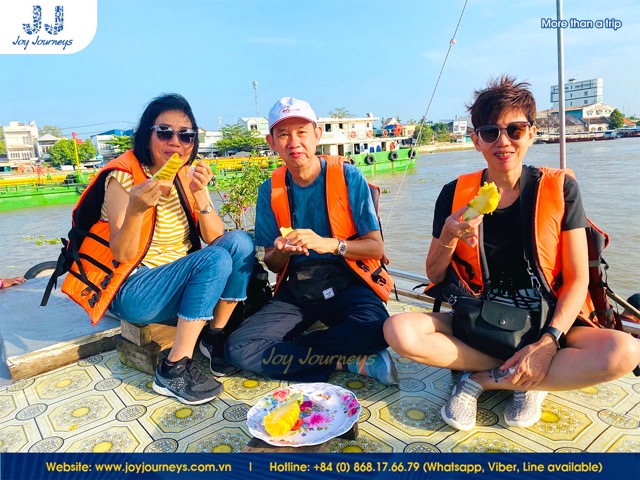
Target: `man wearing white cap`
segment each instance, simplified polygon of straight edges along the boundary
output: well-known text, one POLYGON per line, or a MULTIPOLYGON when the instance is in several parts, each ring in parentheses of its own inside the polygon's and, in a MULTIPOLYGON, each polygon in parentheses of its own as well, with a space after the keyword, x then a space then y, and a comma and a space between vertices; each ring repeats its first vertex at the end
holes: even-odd
POLYGON ((307 102, 291 97, 284 97, 270 110, 268 143, 285 163, 259 188, 256 223, 256 245, 265 247, 265 265, 277 275, 276 291, 273 299, 258 312, 247 320, 228 339, 225 346, 226 359, 237 366, 272 378, 302 381, 325 381, 332 371, 345 370, 371 377, 385 384, 398 384, 398 375, 383 335, 382 326, 389 313, 384 309, 394 282, 383 267, 384 250, 379 221, 367 182, 361 172, 342 157, 316 156, 316 147, 322 135, 315 113, 307 102), (310 332, 304 331, 318 320, 329 328, 310 332))

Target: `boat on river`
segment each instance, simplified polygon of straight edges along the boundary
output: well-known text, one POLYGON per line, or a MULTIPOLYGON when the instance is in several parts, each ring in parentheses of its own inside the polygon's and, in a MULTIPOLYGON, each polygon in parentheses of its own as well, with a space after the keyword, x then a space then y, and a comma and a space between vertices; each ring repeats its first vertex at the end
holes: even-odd
MULTIPOLYGON (((75 204, 97 171, 93 170, 87 173, 50 174, 46 176, 26 176, 6 175, 0 179, 0 211, 9 211, 26 208, 65 204, 75 204)), ((240 175, 247 166, 257 165, 266 170, 272 170, 283 163, 278 157, 242 157, 234 158, 224 158, 204 159, 210 165, 214 175, 222 177, 240 175)), ((215 187, 212 184, 209 189, 214 191, 215 187)))
MULTIPOLYGON (((564 141, 568 143, 581 142, 613 140, 614 140, 622 137, 615 129, 610 131, 596 132, 588 132, 568 135, 567 134, 564 141)), ((551 134, 536 140, 536 143, 552 144, 556 144, 560 142, 560 136, 557 134, 551 134)))
POLYGON ((47 177, 19 177, 7 176, 0 179, 0 211, 8 211, 32 207, 66 204, 75 204, 86 187, 91 175, 81 174, 48 175, 47 177))
POLYGON ((265 170, 273 170, 282 164, 282 160, 276 156, 250 156, 248 157, 230 157, 208 158, 204 159, 210 166, 214 175, 224 176, 237 174, 241 174, 244 169, 251 166, 258 166, 265 170))
POLYGON ((323 130, 323 134, 317 147, 316 154, 347 156, 348 160, 366 174, 390 171, 401 171, 414 165, 418 155, 417 149, 412 146, 412 138, 408 133, 407 128, 400 125, 390 125, 380 129, 374 129, 373 124, 378 118, 369 113, 367 117, 357 118, 318 118, 318 124, 323 130))

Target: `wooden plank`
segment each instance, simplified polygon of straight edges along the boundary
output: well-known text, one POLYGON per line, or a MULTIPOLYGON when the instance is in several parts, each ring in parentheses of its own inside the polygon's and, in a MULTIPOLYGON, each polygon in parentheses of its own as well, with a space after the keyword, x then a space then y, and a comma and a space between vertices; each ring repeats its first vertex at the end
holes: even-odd
POLYGON ((176 327, 162 324, 153 324, 146 326, 151 341, 143 345, 139 345, 125 338, 121 335, 116 337, 115 345, 119 359, 123 364, 148 374, 153 375, 158 364, 160 353, 171 348, 175 338, 176 327))
POLYGON ((121 336, 126 339, 139 346, 146 345, 152 341, 151 329, 151 325, 136 325, 123 320, 121 320, 121 336))
POLYGON ((175 338, 176 332, 176 327, 174 326, 162 324, 153 324, 149 325, 151 330, 151 340, 159 345, 162 351, 172 348, 175 338))
MULTIPOLYGON (((244 453, 255 453, 259 452, 264 453, 323 453, 328 451, 328 441, 318 445, 298 447, 292 447, 274 446, 254 437, 247 444, 242 451, 244 453)), ((351 429, 338 437, 349 440, 353 440, 357 439, 359 432, 358 424, 356 422, 351 428, 351 429)))
POLYGON ((49 347, 22 355, 7 358, 7 366, 12 380, 18 380, 31 377, 78 361, 83 358, 114 349, 115 345, 115 337, 119 332, 119 328, 112 329, 85 336, 71 341, 62 342, 49 347))
POLYGON ((117 336, 115 341, 118 358, 123 364, 147 374, 154 375, 159 359, 159 355, 162 350, 159 344, 154 341, 142 346, 136 345, 120 336, 117 336))

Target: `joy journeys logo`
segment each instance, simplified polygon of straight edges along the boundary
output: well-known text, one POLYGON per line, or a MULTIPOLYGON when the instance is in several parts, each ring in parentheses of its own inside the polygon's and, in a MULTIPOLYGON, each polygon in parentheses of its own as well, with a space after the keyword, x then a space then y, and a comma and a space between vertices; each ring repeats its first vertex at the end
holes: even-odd
POLYGON ((0 2, 0 54, 64 54, 75 53, 83 49, 90 43, 94 36, 97 28, 97 0, 34 0, 33 3, 26 0, 22 0, 18 2, 0 2))

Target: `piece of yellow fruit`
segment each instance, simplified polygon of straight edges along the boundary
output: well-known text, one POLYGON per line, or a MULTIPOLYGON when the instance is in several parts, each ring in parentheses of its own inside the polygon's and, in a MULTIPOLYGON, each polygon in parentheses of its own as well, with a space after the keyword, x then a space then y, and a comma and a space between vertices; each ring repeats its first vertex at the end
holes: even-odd
POLYGON ((170 180, 172 181, 180 167, 182 166, 182 160, 178 154, 174 153, 170 158, 152 177, 153 180, 170 180))
POLYGON ((498 206, 501 196, 494 182, 486 183, 479 189, 477 194, 469 203, 466 210, 463 215, 463 220, 468 221, 482 214, 488 214, 494 212, 498 206))
POLYGON ((263 421, 263 425, 268 434, 274 437, 282 436, 291 430, 297 422, 300 416, 300 405, 303 399, 302 393, 295 394, 282 405, 264 417, 263 421))
POLYGON ((293 229, 289 227, 280 227, 280 232, 282 237, 286 237, 289 233, 293 231, 293 229))

